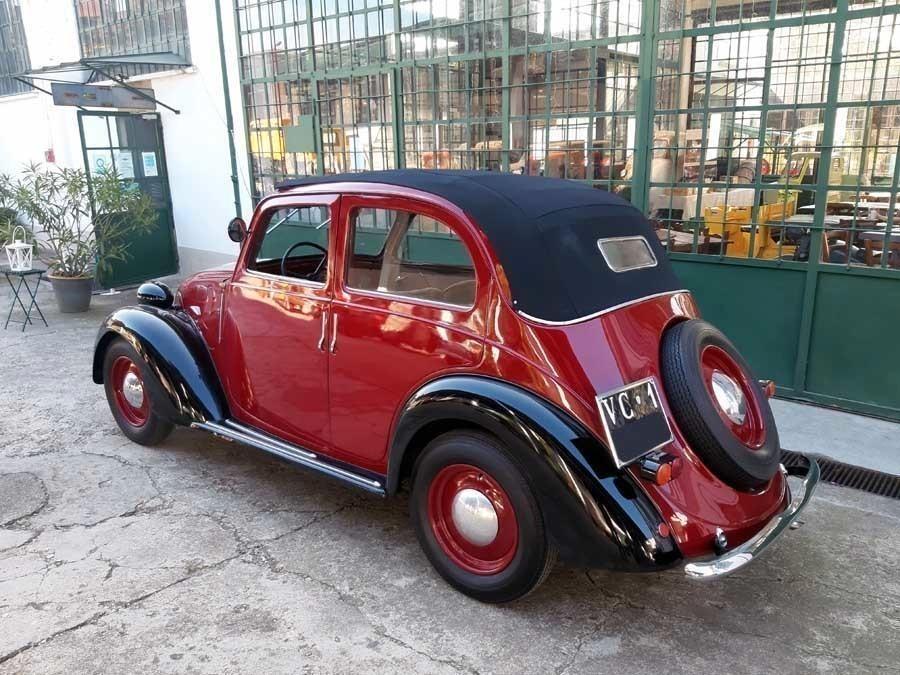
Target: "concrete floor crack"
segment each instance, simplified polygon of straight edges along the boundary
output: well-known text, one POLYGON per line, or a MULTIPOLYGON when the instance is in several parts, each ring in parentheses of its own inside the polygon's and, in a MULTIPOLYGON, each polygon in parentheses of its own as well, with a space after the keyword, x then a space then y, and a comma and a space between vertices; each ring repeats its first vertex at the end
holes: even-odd
POLYGON ((243 554, 239 553, 216 562, 189 569, 185 575, 156 589, 125 601, 102 601, 98 604, 106 609, 96 612, 89 618, 38 640, 30 642, 0 657, 0 665, 26 652, 43 645, 63 635, 80 629, 95 623, 105 616, 127 610, 161 593, 212 570, 217 569, 238 558, 243 554))
POLYGON ((1 473, 0 476, 11 476, 26 475, 36 480, 42 493, 42 497, 39 505, 27 513, 16 517, 0 524, 1 528, 9 528, 40 513, 44 509, 49 505, 49 493, 45 484, 41 477, 34 473, 30 472, 1 473))
POLYGON ((24 653, 47 643, 63 635, 80 629, 97 621, 108 613, 107 611, 100 611, 93 614, 88 618, 78 623, 55 632, 48 636, 36 641, 30 642, 8 653, 0 656, 0 665, 19 656, 24 653))

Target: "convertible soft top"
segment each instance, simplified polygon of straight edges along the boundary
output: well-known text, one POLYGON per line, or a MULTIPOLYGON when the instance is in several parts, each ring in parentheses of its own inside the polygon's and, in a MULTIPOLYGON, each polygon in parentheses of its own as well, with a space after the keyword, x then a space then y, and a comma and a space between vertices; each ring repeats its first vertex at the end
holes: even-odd
POLYGON ((363 182, 388 184, 416 189, 443 197, 464 211, 482 228, 492 245, 507 277, 516 308, 531 317, 554 322, 572 321, 644 297, 682 288, 652 227, 639 210, 617 195, 569 180, 480 171, 410 170, 391 170, 299 178, 279 184, 278 189, 339 182, 363 182), (643 235, 656 257, 656 266, 616 273, 606 263, 598 245, 598 239, 643 235))

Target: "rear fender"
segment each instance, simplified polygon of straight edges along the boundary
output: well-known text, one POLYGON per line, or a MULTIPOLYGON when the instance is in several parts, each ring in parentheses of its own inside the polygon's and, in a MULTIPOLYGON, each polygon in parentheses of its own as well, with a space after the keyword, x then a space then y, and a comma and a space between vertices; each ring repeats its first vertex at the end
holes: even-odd
POLYGON ((93 381, 99 384, 103 382, 103 361, 110 343, 117 337, 123 338, 135 349, 153 377, 148 383, 154 400, 159 402, 158 415, 184 425, 196 422, 222 421, 229 416, 227 402, 208 350, 198 329, 183 312, 176 309, 162 309, 150 306, 120 308, 106 319, 98 332, 93 361, 93 381))
POLYGON ((662 537, 657 529, 664 519, 627 471, 617 470, 606 447, 579 423, 550 403, 529 392, 504 382, 479 376, 450 376, 426 384, 408 400, 398 419, 390 448, 387 483, 388 494, 394 493, 398 488, 407 453, 416 454, 434 434, 435 429, 448 430, 456 426, 479 427, 495 435, 510 449, 530 480, 540 502, 549 532, 562 557, 573 564, 613 569, 654 570, 672 566, 682 558, 671 536, 662 537))

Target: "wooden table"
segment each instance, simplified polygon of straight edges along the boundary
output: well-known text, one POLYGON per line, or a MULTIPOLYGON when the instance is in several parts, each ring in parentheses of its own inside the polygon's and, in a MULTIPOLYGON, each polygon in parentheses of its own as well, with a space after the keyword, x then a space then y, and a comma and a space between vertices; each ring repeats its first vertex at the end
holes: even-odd
MULTIPOLYGON (((851 217, 855 216, 858 221, 870 221, 885 220, 890 210, 890 203, 860 201, 858 202, 827 202, 826 207, 826 215, 833 215, 851 217)), ((811 204, 800 207, 797 214, 809 215, 813 214, 816 206, 811 204)), ((895 218, 900 215, 900 207, 894 206, 895 218)))
MULTIPOLYGON (((800 237, 796 244, 792 243, 788 246, 795 246, 794 250, 808 248, 807 242, 811 238, 814 216, 810 214, 800 213, 783 220, 770 221, 767 225, 770 230, 779 231, 780 246, 784 249, 786 230, 791 229, 800 230, 800 237)), ((825 228, 822 233, 822 262, 829 262, 829 238, 840 236, 847 237, 847 230, 841 225, 853 221, 853 216, 825 215, 823 224, 825 228)))
MULTIPOLYGON (((899 254, 889 258, 889 266, 896 268, 900 268, 900 231, 892 231, 887 237, 887 242, 885 247, 885 230, 872 230, 860 233, 859 238, 865 245, 865 258, 867 266, 874 266, 878 264, 875 259, 876 253, 876 245, 884 246, 888 252, 896 252, 899 254)), ((882 249, 881 254, 883 256, 886 250, 882 249)))
POLYGON ((699 214, 697 210, 697 194, 672 194, 670 188, 650 188, 650 205, 649 212, 654 213, 658 210, 678 210, 682 212, 681 219, 685 221, 691 220, 696 217, 703 217, 705 208, 720 206, 752 206, 756 197, 755 188, 733 187, 727 190, 712 191, 707 189, 702 193, 699 214))
MULTIPOLYGON (((809 228, 813 225, 814 215, 798 213, 783 220, 769 221, 770 228, 783 225, 789 227, 794 227, 809 228)), ((854 217, 850 216, 825 215, 823 224, 830 229, 835 228, 840 228, 842 223, 852 221, 854 217)))
MULTIPOLYGON (((672 252, 692 252, 695 234, 688 232, 684 232, 673 230, 660 229, 656 231, 661 244, 672 252)), ((723 245, 727 246, 729 242, 718 235, 700 234, 697 235, 697 251, 700 253, 711 253, 711 248, 715 247, 720 250, 723 245)))

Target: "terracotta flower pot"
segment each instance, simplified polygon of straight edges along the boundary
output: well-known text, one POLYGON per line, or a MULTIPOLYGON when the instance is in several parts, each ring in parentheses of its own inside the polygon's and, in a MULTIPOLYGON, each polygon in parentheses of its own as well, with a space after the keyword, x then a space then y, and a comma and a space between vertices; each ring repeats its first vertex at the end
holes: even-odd
POLYGON ((89 311, 94 280, 93 277, 72 278, 48 275, 52 285, 60 313, 77 313, 89 311))

